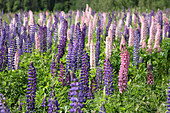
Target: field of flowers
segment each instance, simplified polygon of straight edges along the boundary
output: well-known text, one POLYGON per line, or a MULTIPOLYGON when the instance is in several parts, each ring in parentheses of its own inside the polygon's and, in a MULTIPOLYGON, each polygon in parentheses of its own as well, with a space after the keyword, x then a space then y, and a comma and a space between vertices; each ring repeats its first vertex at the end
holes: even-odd
POLYGON ((133 9, 109 12, 95 12, 87 4, 84 12, 79 10, 66 12, 61 11, 51 12, 46 11, 41 13, 25 12, 1 14, 0 23, 0 109, 0 113, 30 113, 34 112, 39 113, 65 113, 69 112, 74 113, 161 113, 170 112, 170 88, 169 83, 170 67, 170 19, 168 10, 160 11, 162 10, 144 12, 136 11, 133 9))

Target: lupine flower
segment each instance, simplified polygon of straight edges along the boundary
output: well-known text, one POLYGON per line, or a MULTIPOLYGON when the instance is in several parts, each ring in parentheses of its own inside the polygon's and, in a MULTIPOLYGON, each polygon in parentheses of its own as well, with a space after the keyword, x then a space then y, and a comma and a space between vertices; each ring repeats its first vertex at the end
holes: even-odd
POLYGON ((148 63, 147 66, 147 84, 152 85, 154 84, 154 79, 151 67, 148 63))
POLYGON ((96 76, 97 88, 101 88, 100 87, 102 84, 102 71, 101 67, 97 67, 96 74, 96 76))
POLYGON ((71 113, 78 113, 76 112, 81 113, 82 113, 81 109, 83 106, 84 105, 79 102, 78 94, 79 96, 79 91, 80 87, 79 89, 80 82, 79 84, 78 79, 74 78, 73 81, 74 82, 70 84, 71 88, 70 90, 70 94, 71 98, 69 99, 73 102, 69 105, 72 107, 70 110, 71 113))
POLYGON ((108 15, 108 19, 109 19, 107 24, 105 34, 105 39, 108 35, 108 31, 110 27, 112 20, 111 16, 110 15, 109 13, 108 15))
POLYGON ((84 92, 85 90, 84 94, 86 98, 89 98, 89 94, 90 96, 89 91, 89 71, 90 67, 89 58, 88 52, 87 54, 85 50, 84 49, 82 56, 82 65, 81 72, 81 76, 84 76, 85 78, 85 80, 84 83, 85 81, 84 86, 84 92))
POLYGON ((53 76, 57 76, 58 72, 57 74, 57 67, 55 61, 55 59, 52 59, 51 66, 51 75, 53 76))
POLYGON ((18 69, 19 61, 19 56, 17 51, 15 54, 14 62, 15 68, 16 71, 18 69))
POLYGON ((137 27, 136 26, 137 20, 136 19, 136 15, 134 13, 132 17, 133 24, 133 28, 137 27))
POLYGON ((91 19, 89 23, 88 34, 88 47, 89 47, 91 42, 93 39, 93 24, 91 19))
POLYGON ((50 94, 50 96, 48 100, 49 104, 48 105, 49 108, 48 113, 55 113, 53 112, 58 113, 57 111, 60 110, 59 105, 61 104, 58 104, 57 98, 55 96, 54 85, 50 94))
POLYGON ((41 105, 42 107, 46 107, 47 106, 47 102, 46 95, 43 100, 41 105))
POLYGON ((130 25, 129 32, 129 44, 128 45, 129 47, 133 45, 134 43, 134 32, 131 26, 130 25))
MULTIPOLYGON (((167 101, 167 108, 168 112, 166 113, 169 113, 170 111, 170 87, 168 87, 168 88, 167 101)), ((169 81, 170 81, 170 80, 169 79, 169 81)), ((169 84, 170 86, 170 83, 169 84)))
POLYGON ((139 45, 140 39, 139 30, 138 29, 134 31, 136 32, 134 33, 135 35, 134 45, 133 54, 133 67, 136 63, 136 65, 138 69, 139 57, 139 45))
POLYGON ((10 110, 6 104, 5 100, 6 100, 4 96, 2 95, 4 94, 0 94, 0 112, 3 113, 10 113, 10 110))
POLYGON ((36 72, 35 68, 33 64, 33 62, 31 62, 29 68, 29 70, 28 75, 29 73, 28 78, 29 76, 28 80, 28 84, 27 87, 28 85, 27 92, 27 96, 26 94, 27 100, 27 109, 26 113, 33 112, 35 112, 35 102, 36 88, 37 82, 36 78, 37 80, 36 76, 36 72))
POLYGON ((119 72, 119 83, 118 84, 120 93, 123 93, 123 91, 126 91, 127 85, 127 75, 129 64, 129 56, 130 58, 128 50, 126 50, 126 47, 123 47, 121 53, 121 64, 119 72))
POLYGON ((103 76, 104 82, 106 89, 105 88, 106 95, 114 94, 113 93, 113 69, 109 60, 107 59, 105 59, 104 62, 103 76))
POLYGON ((120 37, 120 32, 122 28, 123 22, 121 18, 119 21, 119 23, 116 29, 116 33, 115 37, 116 35, 116 41, 118 38, 119 35, 120 37))
POLYGON ((160 44, 159 46, 160 40, 161 31, 161 27, 158 23, 157 27, 157 31, 155 37, 155 42, 154 49, 157 49, 157 52, 160 52, 161 51, 160 44))
POLYGON ((115 19, 112 27, 112 41, 115 40, 116 31, 117 23, 115 19))
POLYGON ((155 32, 155 20, 153 16, 152 19, 152 20, 150 28, 150 33, 149 37, 150 35, 148 42, 148 51, 151 52, 152 50, 152 46, 154 38, 155 32))
POLYGON ((105 107, 103 102, 102 101, 101 107, 99 113, 106 113, 105 107))
POLYGON ((90 68, 92 69, 96 67, 95 58, 95 46, 93 42, 91 42, 90 47, 90 68))
POLYGON ((112 53, 111 49, 112 51, 112 45, 111 41, 112 43, 111 39, 112 40, 110 37, 106 37, 106 44, 105 51, 106 59, 110 59, 111 57, 111 51, 112 53))
POLYGON ((26 103, 22 103, 20 98, 19 102, 20 102, 19 106, 19 110, 22 111, 22 106, 26 103))
POLYGON ((40 40, 36 32, 35 35, 35 48, 36 50, 40 50, 40 40))

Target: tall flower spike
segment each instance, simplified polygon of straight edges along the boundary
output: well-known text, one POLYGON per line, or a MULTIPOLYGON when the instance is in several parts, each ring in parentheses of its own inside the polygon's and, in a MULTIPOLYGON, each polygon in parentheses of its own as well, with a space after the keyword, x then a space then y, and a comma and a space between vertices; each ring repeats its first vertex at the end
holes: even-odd
POLYGON ((35 112, 35 102, 36 88, 37 82, 36 78, 37 80, 36 76, 36 72, 35 68, 33 64, 33 62, 31 62, 29 68, 29 70, 28 75, 29 73, 28 78, 29 76, 28 80, 28 84, 27 87, 28 85, 27 92, 27 96, 26 94, 27 100, 27 109, 26 113, 35 112))
POLYGON ((10 113, 10 110, 6 104, 5 100, 6 100, 4 96, 2 95, 4 94, 0 94, 0 113, 10 113))
POLYGON ((129 32, 129 42, 128 46, 131 47, 129 46, 133 46, 134 42, 134 32, 131 26, 130 25, 129 32))
POLYGON ((148 43, 148 49, 147 52, 148 50, 151 54, 152 50, 152 46, 154 38, 155 32, 155 18, 153 16, 152 19, 150 29, 150 33, 148 43))
POLYGON ((141 17, 141 25, 142 23, 141 30, 141 37, 140 44, 142 47, 140 48, 146 48, 146 41, 147 33, 147 29, 146 22, 144 17, 141 17))
POLYGON ((110 40, 113 40, 109 37, 106 37, 106 42, 105 53, 106 59, 109 59, 110 61, 112 49, 112 41, 110 40))
POLYGON ((161 27, 158 23, 157 27, 157 31, 155 36, 155 40, 154 49, 157 49, 157 52, 160 52, 161 50, 161 48, 159 44, 160 42, 161 36, 160 38, 161 34, 161 27))
POLYGON ((151 67, 151 65, 147 64, 147 84, 152 85, 154 84, 154 79, 151 67))
POLYGON ((127 85, 127 75, 129 64, 129 53, 127 49, 125 48, 127 47, 123 47, 122 51, 121 52, 121 64, 119 72, 119 83, 118 84, 120 93, 123 93, 123 91, 126 91, 127 85))
POLYGON ((58 101, 56 97, 55 96, 54 86, 56 85, 53 85, 52 92, 51 90, 50 96, 48 100, 49 104, 48 105, 49 108, 48 113, 55 113, 53 112, 58 113, 57 111, 60 110, 59 105, 61 104, 58 104, 58 101))
POLYGON ((59 78, 60 76, 59 81, 60 83, 61 81, 64 87, 65 85, 65 75, 64 77, 65 73, 65 68, 63 62, 61 60, 60 67, 60 71, 59 78))
MULTIPOLYGON (((167 101, 167 108, 168 112, 166 113, 170 113, 170 86, 168 88, 167 101)), ((168 84, 170 85, 170 83, 168 84)), ((170 80, 169 79, 169 81, 170 81, 170 80)))

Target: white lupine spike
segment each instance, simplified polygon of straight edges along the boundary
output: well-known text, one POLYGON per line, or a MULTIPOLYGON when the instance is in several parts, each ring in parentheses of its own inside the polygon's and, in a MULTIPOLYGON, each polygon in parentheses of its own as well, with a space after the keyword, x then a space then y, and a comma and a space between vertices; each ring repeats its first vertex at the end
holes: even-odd
POLYGON ((88 34, 88 47, 89 47, 91 42, 93 39, 93 21, 91 19, 89 23, 88 34))
POLYGON ((75 19, 75 27, 79 21, 79 10, 77 10, 77 13, 75 19))
POLYGON ((94 41, 91 41, 90 46, 90 68, 93 69, 96 67, 95 56, 95 46, 93 42, 94 41))
POLYGON ((51 15, 47 21, 47 28, 50 29, 51 27, 51 20, 52 22, 51 15))
POLYGON ((112 46, 111 39, 112 41, 111 37, 107 36, 109 37, 106 37, 106 42, 105 53, 106 59, 110 59, 111 58, 112 46))
POLYGON ((17 70, 18 69, 19 59, 18 51, 16 51, 14 61, 15 70, 17 70))

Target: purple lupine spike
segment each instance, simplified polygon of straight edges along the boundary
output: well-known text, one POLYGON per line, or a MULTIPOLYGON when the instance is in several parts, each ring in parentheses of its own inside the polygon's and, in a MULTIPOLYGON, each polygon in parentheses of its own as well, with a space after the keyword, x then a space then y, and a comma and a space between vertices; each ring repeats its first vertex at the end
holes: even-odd
POLYGON ((129 31, 127 26, 125 25, 123 32, 123 35, 127 43, 128 43, 129 35, 129 31))
POLYGON ((101 33, 101 21, 98 17, 97 24, 97 37, 96 50, 95 59, 96 57, 96 66, 100 65, 99 64, 100 48, 100 41, 101 35, 100 37, 101 33))
POLYGON ((138 28, 137 31, 136 29, 134 33, 135 37, 134 42, 133 57, 133 66, 135 66, 136 65, 138 69, 139 61, 139 48, 140 36, 138 28))
POLYGON ((105 107, 103 102, 102 101, 101 107, 99 113, 106 113, 105 107))
MULTIPOLYGON (((168 112, 166 113, 169 113, 170 111, 170 86, 168 88, 167 101, 167 108, 168 112)), ((170 85, 170 83, 168 84, 170 85)), ((169 79, 169 81, 170 81, 170 80, 169 79)))
POLYGON ((41 104, 42 107, 46 107, 47 105, 47 103, 46 94, 41 104))
POLYGON ((97 67, 96 74, 96 79, 97 85, 97 89, 99 89, 102 84, 102 71, 101 67, 97 67))
MULTIPOLYGON (((110 92, 111 86, 110 86, 111 84, 110 83, 112 83, 112 79, 113 79, 112 77, 114 76, 111 76, 111 67, 110 67, 110 61, 106 59, 104 60, 103 79, 104 79, 104 84, 105 84, 105 87, 106 89, 105 89, 106 95, 112 94, 112 92, 110 92), (109 79, 109 78, 111 78, 109 79), (111 79, 111 80, 110 80, 111 79)), ((112 91, 112 90, 111 91, 112 91)))
POLYGON ((71 39, 68 45, 68 51, 67 56, 66 60, 67 58, 66 65, 66 72, 69 72, 67 71, 71 69, 71 57, 73 45, 73 43, 71 39))
POLYGON ((63 86, 65 86, 65 68, 63 62, 61 60, 60 67, 60 71, 59 75, 60 79, 59 77, 59 82, 62 82, 63 86))
POLYGON ((115 18, 113 25, 112 32, 112 38, 113 36, 112 41, 113 39, 112 43, 115 39, 115 36, 117 24, 116 20, 115 18))
POLYGON ((69 29, 71 27, 72 19, 72 10, 70 10, 69 13, 69 29))
POLYGON ((51 66, 51 75, 53 76, 57 76, 57 72, 56 67, 55 59, 52 59, 51 66))
POLYGON ((48 105, 49 108, 48 113, 55 113, 53 112, 58 113, 57 111, 61 109, 59 107, 60 103, 59 105, 56 97, 55 96, 54 86, 56 85, 53 85, 52 90, 50 94, 50 96, 48 100, 49 104, 48 105))
POLYGON ((46 52, 47 48, 47 42, 46 37, 47 33, 46 35, 47 31, 47 27, 45 26, 44 26, 42 34, 43 36, 42 35, 43 41, 43 47, 42 48, 43 52, 46 52))
POLYGON ((10 113, 10 109, 9 108, 6 104, 6 101, 4 100, 6 100, 3 94, 0 94, 0 113, 10 113))
POLYGON ((108 19, 109 19, 106 27, 105 38, 108 36, 108 31, 112 21, 112 19, 109 13, 108 15, 108 19))
POLYGON ((71 63, 73 72, 75 72, 77 69, 77 58, 78 60, 77 56, 78 57, 77 53, 78 54, 77 52, 78 48, 77 44, 78 46, 78 39, 75 39, 73 43, 73 47, 71 57, 71 63))
POLYGON ((71 33, 70 31, 70 39, 73 40, 74 31, 75 25, 73 24, 70 29, 71 33))
POLYGON ((158 16, 159 20, 158 18, 159 21, 158 22, 161 27, 161 32, 160 39, 160 43, 162 43, 162 34, 163 22, 162 11, 160 11, 158 12, 158 16))
POLYGON ((29 77, 28 79, 28 83, 27 87, 28 85, 27 92, 27 96, 26 94, 27 100, 27 109, 26 113, 35 112, 35 102, 36 88, 37 82, 36 78, 37 80, 36 76, 36 72, 35 68, 33 64, 33 62, 31 62, 29 67, 28 74, 29 74, 28 77, 29 77))
POLYGON ((70 113, 78 113, 76 112, 81 113, 82 113, 81 109, 83 106, 84 105, 79 102, 79 96, 78 98, 79 94, 79 91, 80 87, 79 89, 80 82, 79 84, 78 79, 74 78, 73 81, 74 82, 70 84, 71 88, 70 90, 70 94, 71 98, 69 99, 73 102, 69 105, 73 108, 70 109, 70 113))
POLYGON ((85 46, 85 44, 86 32, 87 28, 85 22, 82 29, 82 31, 81 44, 81 48, 82 52, 85 46))

